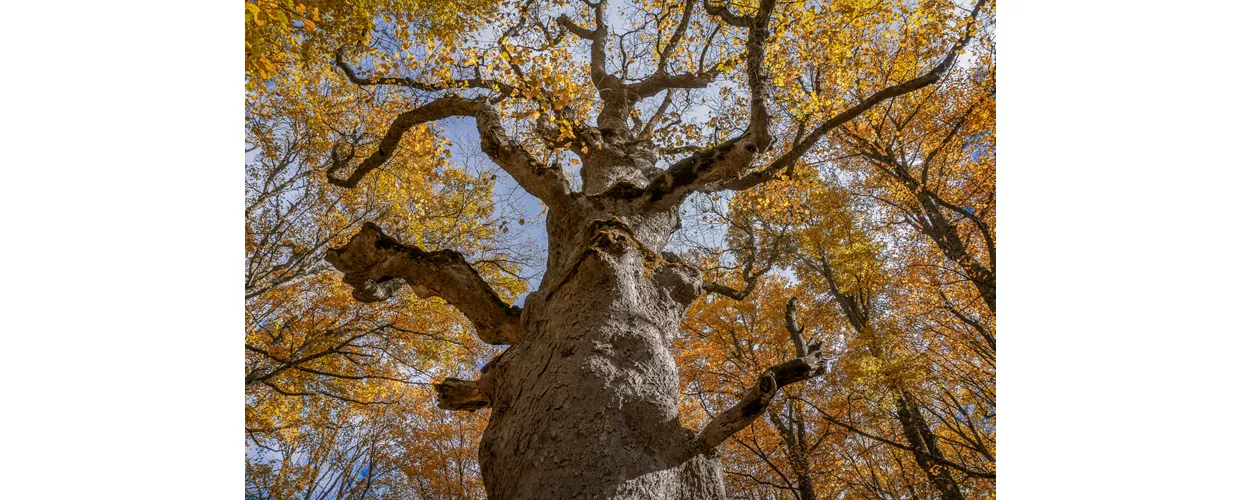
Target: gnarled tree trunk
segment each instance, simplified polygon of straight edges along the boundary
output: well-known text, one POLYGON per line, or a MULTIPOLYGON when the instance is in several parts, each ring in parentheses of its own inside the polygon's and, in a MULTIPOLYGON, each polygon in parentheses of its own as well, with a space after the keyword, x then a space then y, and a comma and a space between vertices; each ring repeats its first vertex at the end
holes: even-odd
MULTIPOLYGON (((882 101, 929 85, 941 79, 971 35, 964 35, 926 75, 880 90, 807 132, 766 166, 752 165, 773 143, 768 105, 771 92, 764 56, 775 0, 762 0, 752 14, 740 15, 712 2, 701 5, 713 18, 747 32, 745 66, 750 94, 749 124, 743 133, 697 152, 662 169, 655 166, 660 151, 651 138, 650 125, 658 122, 663 106, 644 126, 635 117, 634 104, 664 92, 665 104, 676 89, 704 88, 724 70, 724 62, 681 74, 670 74, 662 57, 652 75, 630 84, 606 71, 608 33, 605 1, 587 2, 593 10, 593 30, 562 16, 556 22, 589 45, 590 77, 603 104, 594 125, 573 121, 573 136, 563 144, 551 140, 551 149, 571 149, 582 161, 582 192, 574 192, 557 165, 545 165, 505 132, 494 102, 513 96, 512 87, 472 78, 432 86, 405 79, 362 78, 338 56, 336 63, 358 85, 403 85, 425 91, 452 89, 488 89, 495 94, 469 98, 448 94, 397 116, 373 154, 354 166, 352 147, 333 150, 329 182, 349 188, 387 161, 402 136, 414 126, 451 116, 475 118, 482 150, 523 188, 548 206, 548 260, 543 282, 521 308, 506 305, 459 253, 449 250, 431 252, 403 244, 369 223, 343 247, 328 252, 327 260, 340 271, 360 302, 383 300, 406 283, 421 297, 442 297, 471 319, 482 341, 512 346, 485 367, 478 381, 450 379, 435 385, 443 409, 493 408, 479 451, 483 482, 492 499, 582 498, 587 499, 722 499, 725 495, 716 446, 763 414, 780 388, 823 373, 821 344, 806 345, 797 328, 789 328, 797 358, 766 369, 739 401, 699 430, 686 429, 678 417, 679 380, 670 345, 688 307, 704 290, 700 272, 663 250, 678 223, 678 207, 691 193, 749 189, 789 171, 825 134, 882 101)), ((697 2, 687 2, 678 30, 683 34, 697 2)), ((680 38, 677 34, 663 51, 670 54, 680 38)), ((557 108, 555 112, 571 118, 573 110, 557 108)))
POLYGON ((557 250, 542 288, 527 298, 522 322, 524 338, 488 366, 480 383, 492 399, 492 416, 481 443, 480 458, 484 481, 491 498, 723 498, 723 485, 719 461, 678 418, 679 379, 670 346, 687 306, 701 293, 701 279, 696 269, 666 260, 659 254, 676 222, 674 211, 646 216, 622 215, 608 208, 618 203, 607 196, 577 196, 582 214, 549 221, 549 245, 557 250))
POLYGON ((699 431, 685 428, 678 417, 679 377, 670 346, 687 308, 703 291, 699 271, 662 250, 678 222, 675 207, 648 211, 628 187, 591 195, 572 193, 571 208, 561 207, 549 217, 549 268, 539 289, 527 297, 524 308, 506 307, 454 251, 427 252, 398 242, 370 223, 344 247, 330 251, 327 259, 342 272, 360 301, 382 300, 406 282, 421 296, 439 296, 450 300, 478 326, 480 337, 494 343, 509 343, 513 346, 485 366, 478 381, 449 380, 437 385, 442 407, 453 409, 493 408, 481 445, 480 461, 484 483, 491 498, 666 498, 711 499, 724 497, 721 467, 713 449, 725 439, 760 416, 781 387, 820 374, 824 367, 819 345, 809 346, 793 331, 797 358, 766 370, 742 400, 699 431))

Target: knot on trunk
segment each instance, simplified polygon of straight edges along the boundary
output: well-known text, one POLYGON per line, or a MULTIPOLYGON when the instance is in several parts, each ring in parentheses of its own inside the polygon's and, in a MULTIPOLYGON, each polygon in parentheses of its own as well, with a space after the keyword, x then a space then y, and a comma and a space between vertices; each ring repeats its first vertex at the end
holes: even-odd
POLYGON ((648 248, 641 242, 628 225, 615 216, 609 219, 601 219, 593 221, 589 230, 593 235, 587 247, 597 250, 601 250, 613 254, 619 254, 630 248, 638 250, 643 256, 645 260, 658 263, 661 259, 658 254, 648 248))
POLYGON ((350 283, 346 275, 345 282, 355 287, 351 296, 356 300, 363 303, 368 303, 380 301, 388 299, 406 283, 405 280, 398 278, 392 278, 377 282, 366 278, 359 283, 350 283))
POLYGON ((480 391, 478 382, 453 378, 448 378, 443 381, 432 385, 437 395, 439 409, 473 411, 491 406, 490 399, 480 391))
POLYGON ((656 286, 666 291, 671 299, 684 306, 688 306, 701 295, 703 288, 700 271, 693 267, 677 263, 664 261, 664 265, 653 275, 653 281, 656 286))

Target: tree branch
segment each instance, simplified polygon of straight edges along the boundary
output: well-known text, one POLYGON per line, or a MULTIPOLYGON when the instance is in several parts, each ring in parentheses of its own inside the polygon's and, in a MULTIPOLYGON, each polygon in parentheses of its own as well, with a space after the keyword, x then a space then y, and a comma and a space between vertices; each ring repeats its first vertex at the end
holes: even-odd
POLYGON ((885 88, 873 94, 852 107, 832 117, 814 129, 801 141, 795 144, 786 152, 766 167, 722 186, 723 189, 736 190, 744 190, 776 178, 784 171, 790 170, 801 157, 816 145, 818 140, 832 130, 861 114, 883 101, 921 89, 939 81, 955 63, 960 53, 973 37, 976 17, 988 0, 979 0, 972 10, 965 33, 950 49, 942 61, 925 74, 911 80, 885 88))
POLYGON ((352 83, 362 86, 387 85, 402 86, 428 92, 434 92, 452 89, 465 88, 486 89, 496 91, 501 95, 506 96, 510 95, 514 90, 512 86, 494 79, 472 78, 450 80, 446 82, 435 84, 420 82, 408 77, 377 77, 361 78, 351 66, 344 61, 344 46, 336 51, 334 62, 352 83))
POLYGON ((590 70, 591 80, 601 92, 608 75, 605 70, 606 50, 606 43, 608 35, 608 30, 605 22, 604 15, 606 8, 606 0, 600 0, 595 3, 585 2, 593 8, 595 15, 595 27, 592 31, 576 24, 566 15, 557 16, 556 22, 578 37, 590 41, 590 70))
POLYGON ((665 90, 674 89, 700 89, 708 87, 722 71, 722 65, 717 65, 707 69, 703 69, 697 72, 670 75, 660 70, 638 82, 628 85, 627 89, 641 98, 651 97, 665 90))
POLYGON ((797 297, 790 297, 786 305, 785 316, 786 329, 789 333, 797 355, 799 357, 805 357, 808 353, 807 347, 802 336, 804 329, 798 323, 796 316, 796 309, 798 301, 797 297))
POLYGON ((737 27, 747 27, 751 21, 751 18, 734 14, 724 5, 718 5, 712 4, 710 0, 704 1, 704 9, 710 14, 717 17, 728 24, 737 27))
POLYGON ((326 172, 329 183, 346 188, 354 188, 371 171, 385 164, 396 151, 400 141, 409 130, 418 125, 454 116, 474 116, 477 105, 481 103, 481 99, 468 99, 456 96, 445 96, 434 100, 426 104, 400 114, 393 120, 375 152, 354 169, 353 173, 343 179, 336 176, 337 172, 349 166, 354 154, 352 150, 342 159, 336 147, 332 152, 332 164, 326 172))
MULTIPOLYGON (((742 279, 745 284, 744 289, 738 289, 715 282, 703 282, 703 292, 719 294, 733 299, 739 301, 743 300, 753 291, 759 279, 772 269, 770 263, 762 269, 754 271, 756 256, 752 255, 744 263, 742 267, 742 279)), ((803 352, 798 351, 798 355, 803 355, 803 352)))
POLYGON ((336 147, 332 153, 332 165, 327 171, 328 182, 338 186, 353 188, 371 171, 387 163, 394 154, 404 134, 417 125, 454 116, 475 118, 482 150, 523 188, 532 195, 552 206, 561 205, 569 200, 570 188, 562 170, 542 164, 519 144, 508 137, 503 128, 501 118, 495 108, 484 98, 469 99, 457 96, 444 96, 412 110, 402 113, 394 120, 374 153, 359 164, 349 176, 343 179, 336 176, 336 172, 348 167, 354 155, 351 150, 343 159, 336 147))
POLYGON ((414 246, 408 246, 383 233, 375 224, 368 222, 344 247, 328 250, 325 260, 344 273, 343 282, 354 287, 353 297, 362 303, 387 299, 404 283, 408 283, 420 298, 440 297, 461 311, 474 325, 481 340, 490 344, 514 344, 521 336, 521 309, 505 303, 459 252, 448 250, 428 252, 414 246))
MULTIPOLYGON (((915 448, 869 433, 829 415, 815 405, 808 403, 813 406, 826 421, 830 423, 867 438, 895 448, 910 452, 916 455, 921 455, 938 464, 955 469, 970 476, 986 479, 996 479, 996 473, 988 471, 976 471, 960 465, 947 459, 928 455, 915 448)), ((797 398, 802 401, 807 400, 797 398)))
POLYGON ((659 51, 659 60, 656 67, 656 74, 665 72, 668 63, 669 55, 675 54, 675 50, 688 27, 691 19, 695 2, 691 0, 684 3, 682 17, 675 31, 669 39, 666 47, 659 51))
MULTIPOLYGON (((670 166, 663 174, 651 181, 646 190, 649 202, 655 210, 676 206, 691 193, 698 190, 706 190, 735 179, 751 164, 756 157, 767 150, 773 141, 769 128, 770 116, 767 108, 770 95, 769 73, 764 63, 766 45, 770 35, 769 21, 775 4, 775 0, 762 0, 755 16, 743 18, 744 26, 748 28, 746 67, 750 92, 750 118, 748 126, 744 133, 708 149, 694 154, 670 166)), ((727 12, 726 9, 714 8, 707 2, 707 12, 727 12)))
MULTIPOLYGON (((823 358, 821 342, 804 347, 804 341, 801 337, 801 328, 795 325, 795 316, 789 324, 789 334, 798 351, 798 357, 767 369, 758 378, 757 383, 745 392, 735 405, 717 415, 698 435, 698 440, 708 448, 714 448, 732 435, 746 427, 763 414, 780 388, 798 382, 820 375, 825 371, 826 364, 823 358)), ((789 308, 795 308, 795 299, 789 301, 789 308)))

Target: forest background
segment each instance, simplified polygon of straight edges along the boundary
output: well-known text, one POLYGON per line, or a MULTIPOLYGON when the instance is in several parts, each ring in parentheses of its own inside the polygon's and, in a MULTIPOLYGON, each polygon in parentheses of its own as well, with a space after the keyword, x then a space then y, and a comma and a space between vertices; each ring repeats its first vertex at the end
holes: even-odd
MULTIPOLYGON (((1236 462, 1216 452, 1227 447, 1225 381, 1233 379, 1234 328, 1223 316, 1236 296, 1223 287, 1237 276, 1229 258, 1234 161, 1224 150, 1236 126, 1219 118, 1236 112, 1236 97, 1227 91, 1194 93, 1228 80, 1225 49, 1237 46, 1221 3, 1192 12, 1045 3, 1032 10, 1008 5, 1002 30, 1003 96, 999 99, 1000 213, 1004 213, 1004 353, 1001 371, 1004 471, 999 488, 1014 498, 1051 494, 1066 485, 1081 496, 1208 495, 1236 462), (1158 439, 1133 440, 1133 432, 1164 431, 1158 439), (1145 35, 1164 25, 1178 28, 1165 38, 1145 35), (1046 484, 1047 463, 1063 482, 1046 484), (1191 41, 1191 51, 1171 40, 1191 41)), ((194 490, 186 495, 241 494, 233 433, 244 417, 236 414, 235 336, 243 320, 233 317, 239 231, 234 144, 239 141, 237 95, 219 90, 240 85, 235 53, 224 35, 232 12, 196 9, 83 7, 61 14, 65 30, 96 41, 48 40, 42 51, 20 52, 14 67, 37 77, 14 79, 12 132, 11 195, 27 186, 56 185, 55 198, 34 192, 5 199, 14 227, 15 270, 8 304, 19 313, 12 353, 48 352, 34 360, 15 360, 4 367, 14 400, 25 402, 11 427, 21 464, 7 469, 41 492, 51 491, 51 465, 72 456, 91 488, 115 490, 133 484, 158 492, 194 490), (65 68, 47 54, 82 59, 65 68), (99 21, 126 19, 141 31, 99 21), (115 463, 142 464, 140 469, 119 471, 115 463), (73 297, 73 315, 47 308, 67 306, 73 297), (159 61, 159 71, 132 74, 159 61), (30 365, 51 359, 57 369, 30 365), (35 92, 46 100, 14 99, 35 92), (63 132, 72 118, 81 129, 63 132), (58 76, 69 70, 91 77, 58 76)), ((39 18, 28 6, 15 9, 10 19, 39 18)))

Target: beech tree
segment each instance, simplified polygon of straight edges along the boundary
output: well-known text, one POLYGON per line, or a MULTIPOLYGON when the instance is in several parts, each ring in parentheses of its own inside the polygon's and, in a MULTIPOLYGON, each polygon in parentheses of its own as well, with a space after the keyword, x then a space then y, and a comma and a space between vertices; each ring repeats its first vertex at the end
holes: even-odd
MULTIPOLYGON (((314 255, 321 255, 358 304, 332 304, 366 314, 410 300, 402 290, 455 308, 482 344, 509 346, 487 361, 473 378, 447 377, 433 384, 440 409, 489 412, 477 455, 482 484, 491 498, 724 498, 723 447, 756 422, 770 422, 788 451, 797 496, 815 498, 805 398, 775 397, 827 372, 831 335, 798 324, 796 301, 767 296, 786 317, 778 345, 768 341, 760 369, 736 372, 749 379, 711 414, 685 415, 675 345, 688 309, 705 294, 744 302, 776 265, 809 265, 785 255, 798 244, 789 233, 768 230, 759 212, 729 237, 729 256, 677 255, 668 246, 689 200, 731 193, 762 193, 749 202, 766 206, 766 187, 819 174, 813 157, 840 147, 879 166, 917 199, 917 227, 962 267, 993 309, 993 238, 984 216, 951 206, 943 192, 924 189, 936 149, 914 162, 889 154, 904 132, 852 126, 858 119, 916 98, 950 114, 956 103, 938 103, 940 83, 964 71, 960 63, 994 14, 985 0, 965 6, 942 0, 892 4, 871 1, 791 2, 564 2, 509 2, 247 3, 247 85, 252 96, 272 91, 282 81, 344 106, 305 106, 306 130, 288 126, 275 136, 315 144, 297 165, 318 165, 303 175, 282 163, 277 140, 260 147, 268 162, 247 205, 273 207, 270 226, 277 229, 288 204, 334 199, 403 212, 397 217, 338 210, 339 200, 324 204, 338 230, 304 242, 273 244, 279 229, 253 230, 247 299, 327 275, 314 255), (418 184, 408 165, 447 155, 432 125, 453 120, 469 124, 484 155, 544 208, 547 252, 538 284, 513 279, 490 241, 505 223, 487 223, 485 210, 460 219, 484 220, 463 238, 428 238, 421 217, 436 198, 393 199, 418 184), (962 235, 944 210, 973 218, 989 249, 989 267, 975 258, 979 244, 962 235), (317 187, 292 198, 264 194, 270 189, 312 184, 317 187), (512 300, 529 289, 519 307, 512 300)), ((246 380, 282 395, 354 399, 321 381, 399 378, 350 359, 347 343, 303 342, 318 350, 273 350, 254 344, 246 380), (279 376, 309 374, 310 389, 286 389, 279 376), (347 373, 305 364, 308 356, 338 360, 347 373)), ((906 448, 942 496, 960 498, 951 461, 938 447, 915 396, 893 379, 906 448)), ((862 311, 864 288, 840 288, 828 267, 817 268, 858 339, 875 334, 862 311)), ((266 319, 254 319, 252 329, 274 344, 286 341, 266 319)), ((412 325, 386 321, 381 327, 398 332, 425 331, 412 325)), ((946 149, 960 150, 958 129, 940 140, 946 149)), ((900 107, 911 121, 927 114, 914 107, 900 107)), ((349 333, 315 325, 333 339, 349 333)))
POLYGON ((891 222, 864 189, 871 180, 864 175, 845 180, 823 174, 839 173, 836 161, 832 166, 771 182, 728 200, 726 211, 708 203, 706 212, 728 226, 731 247, 743 250, 729 281, 739 286, 698 301, 689 312, 678 347, 683 388, 682 412, 692 417, 711 416, 773 357, 787 351, 778 339, 798 330, 803 337, 824 339, 828 366, 823 378, 790 388, 774 400, 767 416, 768 426, 759 420, 721 449, 726 481, 733 493, 748 498, 790 497, 803 499, 858 495, 885 498, 969 498, 994 496, 994 358, 993 317, 972 317, 985 308, 981 293, 972 286, 941 282, 938 277, 953 266, 928 236, 891 222), (763 272, 772 268, 790 270, 796 281, 763 272), (845 185, 862 189, 851 193, 845 185))

